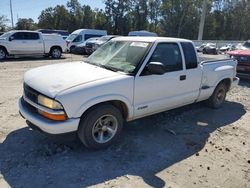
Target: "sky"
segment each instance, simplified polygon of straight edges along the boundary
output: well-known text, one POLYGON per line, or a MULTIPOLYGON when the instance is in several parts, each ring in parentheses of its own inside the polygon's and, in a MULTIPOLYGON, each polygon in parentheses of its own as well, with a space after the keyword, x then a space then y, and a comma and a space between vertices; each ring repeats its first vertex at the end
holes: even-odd
MULTIPOLYGON (((36 23, 38 20, 38 16, 40 15, 41 11, 51 6, 51 7, 55 7, 57 5, 66 5, 66 4, 68 0, 12 0, 13 13, 14 25, 17 21, 17 18, 32 18, 36 23)), ((10 20, 8 24, 9 25, 11 25, 10 1, 11 0, 0 0, 0 16, 3 15, 8 16, 6 17, 10 20)), ((92 7, 90 8, 95 8, 104 9, 105 5, 104 6, 103 0, 78 0, 81 4, 82 5, 88 5, 92 7)))

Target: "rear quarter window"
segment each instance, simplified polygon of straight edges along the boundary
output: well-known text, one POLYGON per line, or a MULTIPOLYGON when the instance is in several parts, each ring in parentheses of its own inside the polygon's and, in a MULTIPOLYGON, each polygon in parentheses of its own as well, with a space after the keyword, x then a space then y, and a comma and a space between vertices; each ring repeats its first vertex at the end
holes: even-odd
POLYGON ((38 33, 26 32, 24 34, 24 39, 27 40, 38 40, 39 38, 39 34, 38 33))
POLYGON ((196 54, 195 49, 192 43, 188 42, 181 42, 181 44, 184 54, 185 59, 186 69, 190 69, 197 68, 198 62, 197 63, 197 58, 196 54))

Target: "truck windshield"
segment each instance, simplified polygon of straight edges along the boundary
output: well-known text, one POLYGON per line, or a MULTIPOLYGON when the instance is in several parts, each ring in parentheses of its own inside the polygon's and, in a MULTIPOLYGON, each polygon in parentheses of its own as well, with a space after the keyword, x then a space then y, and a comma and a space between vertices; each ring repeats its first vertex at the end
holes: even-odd
POLYGON ((133 73, 135 69, 142 59, 147 51, 148 47, 149 49, 150 43, 148 42, 142 42, 122 41, 110 41, 104 45, 99 48, 90 56, 89 57, 86 62, 91 64, 105 68, 114 71, 119 71, 127 73, 133 73))
POLYGON ((12 33, 13 32, 8 32, 4 33, 4 34, 0 36, 0 38, 5 38, 9 37, 12 33))

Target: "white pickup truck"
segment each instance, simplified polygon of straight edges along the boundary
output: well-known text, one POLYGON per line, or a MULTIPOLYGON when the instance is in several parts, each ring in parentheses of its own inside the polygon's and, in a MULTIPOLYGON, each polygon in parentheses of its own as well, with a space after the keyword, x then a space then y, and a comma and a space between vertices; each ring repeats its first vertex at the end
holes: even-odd
POLYGON ((40 131, 52 134, 57 134, 73 132, 77 132, 80 139, 86 147, 96 149, 108 146, 120 135, 124 121, 129 121, 146 116, 200 101, 207 100, 207 104, 214 108, 219 108, 225 100, 226 94, 230 89, 238 84, 239 80, 236 76, 236 68, 237 62, 234 60, 208 61, 199 63, 194 45, 191 41, 182 39, 153 37, 119 37, 112 40, 101 47, 83 62, 69 63, 51 65, 33 69, 27 72, 24 77, 24 93, 19 102, 20 114, 26 119, 29 126, 40 131))
POLYGON ((19 31, 10 31, 0 36, 0 61, 5 59, 7 55, 11 56, 12 55, 49 55, 53 58, 57 59, 61 57, 62 52, 66 52, 66 43, 60 35, 52 34, 43 34, 39 32, 31 31, 17 30, 19 31))

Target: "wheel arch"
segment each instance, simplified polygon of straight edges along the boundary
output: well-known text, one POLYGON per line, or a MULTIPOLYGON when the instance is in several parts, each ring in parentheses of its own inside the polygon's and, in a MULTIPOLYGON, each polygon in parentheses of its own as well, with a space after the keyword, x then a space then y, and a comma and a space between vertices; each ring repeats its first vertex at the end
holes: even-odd
POLYGON ((0 48, 3 48, 6 52, 7 55, 9 55, 7 48, 4 46, 0 45, 0 48))
POLYGON ((219 84, 224 83, 227 89, 227 91, 229 91, 231 87, 232 81, 230 78, 226 77, 222 78, 224 79, 220 79, 220 81, 218 81, 215 88, 219 85, 219 84))
POLYGON ((53 45, 55 46, 51 46, 50 49, 49 53, 51 53, 51 51, 55 48, 61 49, 59 50, 62 52, 63 52, 62 47, 57 45, 53 45))
POLYGON ((80 108, 81 109, 78 109, 76 113, 74 113, 77 117, 81 117, 85 114, 90 110, 94 108, 99 105, 106 104, 110 104, 119 109, 121 112, 125 121, 126 120, 132 119, 133 114, 133 110, 132 105, 129 101, 124 98, 118 97, 112 99, 105 97, 107 98, 102 98, 102 100, 93 100, 83 104, 80 108))
POLYGON ((83 112, 82 116, 85 116, 83 115, 87 113, 87 112, 100 105, 109 104, 113 105, 115 107, 120 110, 121 113, 124 119, 128 119, 127 118, 129 114, 129 111, 127 105, 123 102, 119 100, 109 100, 111 101, 106 101, 98 103, 90 107, 83 112))

